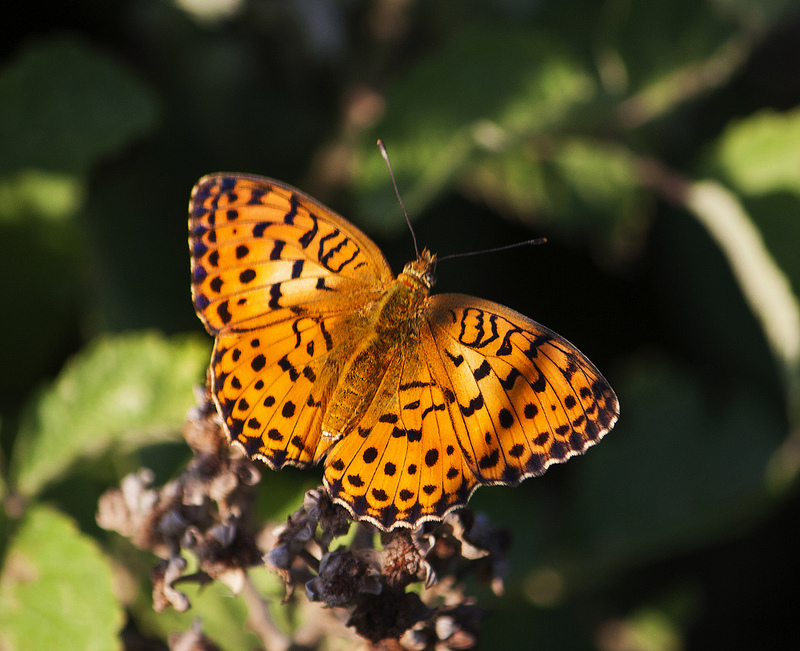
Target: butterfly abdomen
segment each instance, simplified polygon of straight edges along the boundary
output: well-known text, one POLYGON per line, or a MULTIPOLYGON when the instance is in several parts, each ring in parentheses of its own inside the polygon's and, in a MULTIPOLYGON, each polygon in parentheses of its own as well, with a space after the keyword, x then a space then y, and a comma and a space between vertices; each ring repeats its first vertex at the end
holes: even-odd
POLYGON ((353 430, 366 413, 380 387, 388 367, 386 361, 399 354, 402 346, 410 337, 414 337, 421 306, 428 293, 427 286, 402 275, 392 282, 372 309, 371 326, 372 334, 361 343, 346 364, 335 389, 322 425, 324 436, 337 439, 353 430))

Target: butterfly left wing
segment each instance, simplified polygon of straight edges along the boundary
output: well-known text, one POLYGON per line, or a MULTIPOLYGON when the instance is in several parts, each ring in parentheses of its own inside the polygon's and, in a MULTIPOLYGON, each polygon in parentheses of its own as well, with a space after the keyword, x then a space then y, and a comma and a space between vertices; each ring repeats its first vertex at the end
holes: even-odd
POLYGON ((217 336, 210 370, 212 394, 231 440, 241 443, 250 456, 259 457, 276 469, 285 464, 305 465, 319 460, 332 441, 321 438, 319 424, 340 367, 360 337, 364 319, 359 311, 378 297, 393 276, 378 247, 355 226, 299 190, 277 181, 253 175, 213 174, 202 178, 193 190, 189 208, 189 243, 191 252, 192 290, 195 308, 210 334, 217 336))
POLYGON ((319 461, 334 441, 322 436, 321 424, 331 392, 335 386, 342 366, 351 354, 365 326, 365 319, 357 311, 321 316, 298 315, 290 320, 280 321, 255 332, 217 337, 211 364, 215 401, 231 440, 241 444, 250 458, 259 458, 276 470, 287 464, 303 467, 319 461))

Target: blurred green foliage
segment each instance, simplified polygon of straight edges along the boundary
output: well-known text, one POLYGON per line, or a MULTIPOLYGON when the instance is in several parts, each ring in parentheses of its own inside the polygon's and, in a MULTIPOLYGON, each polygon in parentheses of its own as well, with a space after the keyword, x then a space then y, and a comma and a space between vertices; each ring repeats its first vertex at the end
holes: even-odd
MULTIPOLYGON (((142 0, 109 3, 89 0, 21 7, 16 31, 0 45, 0 271, 5 293, 0 358, 1 527, 0 648, 16 649, 162 647, 169 632, 201 616, 205 632, 225 648, 254 647, 242 599, 230 600, 223 586, 192 594, 194 609, 182 617, 152 613, 147 574, 152 560, 96 526, 92 517, 99 495, 141 465, 155 466, 161 479, 179 472, 187 456, 177 432, 204 374, 211 345, 191 310, 185 211, 190 189, 202 174, 222 170, 262 173, 292 183, 330 204, 375 237, 396 270, 414 254, 375 139, 384 139, 421 243, 445 255, 546 235, 548 245, 439 265, 439 290, 471 293, 509 305, 567 336, 595 361, 619 393, 622 415, 616 429, 596 450, 520 487, 478 490, 471 505, 511 528, 514 538, 507 592, 502 598, 479 592, 487 609, 484 647, 665 651, 718 648, 796 648, 798 644, 798 427, 800 423, 800 77, 800 13, 790 0, 459 2, 238 2, 142 0)), ((262 514, 288 513, 320 472, 266 473, 262 514)), ((280 594, 273 577, 257 577, 264 594, 280 594)))

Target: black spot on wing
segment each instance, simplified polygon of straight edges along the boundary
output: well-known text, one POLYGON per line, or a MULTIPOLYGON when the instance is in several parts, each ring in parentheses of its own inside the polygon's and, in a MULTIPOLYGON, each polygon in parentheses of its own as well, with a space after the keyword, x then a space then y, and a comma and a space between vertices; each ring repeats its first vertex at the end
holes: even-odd
POLYGON ((543 373, 539 370, 539 375, 537 379, 530 385, 533 390, 537 393, 541 393, 545 391, 547 386, 547 382, 546 378, 543 373))
POLYGON ((280 240, 275 240, 271 251, 269 259, 273 261, 281 259, 283 249, 286 243, 280 240))
POLYGON ((281 283, 279 282, 272 285, 269 292, 270 296, 270 299, 268 303, 269 308, 274 310, 280 308, 280 304, 279 301, 282 297, 281 288, 281 283))
POLYGON ((465 406, 459 403, 459 407, 462 414, 467 417, 472 416, 474 412, 484 407, 484 401, 483 397, 480 393, 478 396, 470 400, 469 404, 465 406))
POLYGON ((473 375, 476 381, 480 381, 490 375, 491 371, 491 367, 488 361, 485 358, 479 367, 473 371, 473 375))
POLYGON ((499 449, 495 448, 490 452, 482 456, 478 464, 481 469, 490 469, 496 467, 499 461, 499 449))
POLYGON ((454 355, 450 353, 446 348, 444 351, 446 356, 447 356, 456 368, 460 366, 464 361, 464 357, 461 355, 454 355))
POLYGON ((230 323, 233 317, 229 310, 228 301, 224 301, 218 305, 216 310, 219 317, 223 324, 227 324, 230 323))
POLYGON ((510 391, 514 386, 517 379, 521 374, 516 368, 512 368, 509 372, 506 378, 499 377, 500 384, 505 391, 510 391))
POLYGON ((292 193, 289 199, 290 207, 289 211, 284 215, 284 223, 290 225, 294 225, 294 220, 297 215, 298 209, 298 199, 296 194, 292 193))
POLYGON ((290 380, 293 382, 297 380, 300 374, 297 370, 288 360, 285 354, 278 362, 278 366, 285 372, 289 372, 290 380))
POLYGON ((431 467, 435 466, 438 461, 439 457, 439 452, 436 448, 431 448, 426 452, 425 457, 425 462, 426 466, 431 467))

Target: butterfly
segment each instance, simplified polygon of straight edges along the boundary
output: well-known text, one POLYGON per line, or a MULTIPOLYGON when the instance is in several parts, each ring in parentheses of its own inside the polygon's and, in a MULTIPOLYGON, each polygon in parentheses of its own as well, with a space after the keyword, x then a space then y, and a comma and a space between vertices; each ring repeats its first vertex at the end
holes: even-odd
POLYGON ((460 294, 430 295, 437 256, 424 249, 396 278, 377 245, 354 225, 301 191, 278 181, 254 175, 220 173, 203 177, 193 189, 189 209, 192 296, 196 312, 215 341, 209 372, 211 393, 230 440, 275 470, 287 464, 302 467, 324 461, 324 484, 332 499, 358 518, 387 530, 440 520, 450 511, 464 506, 479 485, 514 485, 578 454, 601 439, 615 424, 619 411, 617 396, 595 366, 566 339, 511 309, 489 301, 460 294))

